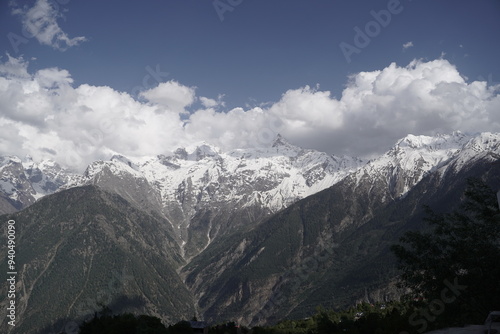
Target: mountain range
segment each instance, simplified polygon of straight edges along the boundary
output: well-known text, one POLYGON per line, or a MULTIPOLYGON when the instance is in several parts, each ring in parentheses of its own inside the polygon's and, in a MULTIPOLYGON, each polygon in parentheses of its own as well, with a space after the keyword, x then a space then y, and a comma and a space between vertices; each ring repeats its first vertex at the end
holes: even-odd
MULTIPOLYGON (((423 203, 443 212, 458 205, 467 177, 481 177, 493 187, 500 188, 500 134, 490 133, 471 134, 455 133, 433 136, 405 136, 384 154, 369 161, 345 156, 339 157, 293 146, 280 136, 267 148, 224 151, 205 142, 179 149, 168 155, 135 158, 116 155, 109 160, 92 162, 83 174, 72 172, 51 161, 34 162, 31 158, 0 157, 0 212, 6 214, 2 220, 14 219, 18 225, 18 261, 23 264, 18 284, 19 324, 15 329, 20 333, 38 333, 82 319, 95 311, 101 302, 117 309, 151 313, 169 321, 196 316, 209 321, 234 320, 246 325, 268 323, 287 317, 305 317, 317 306, 344 307, 361 300, 382 301, 398 298, 401 293, 396 286, 397 272, 389 247, 406 231, 422 227, 423 203), (59 291, 56 308, 46 312, 55 291, 59 291), (101 292, 100 298, 92 297, 95 291, 101 292)), ((2 245, 6 245, 6 234, 1 234, 2 245)))
POLYGON ((29 156, 24 161, 16 157, 3 157, 0 163, 3 214, 13 212, 30 205, 43 196, 61 190, 91 184, 120 195, 136 207, 149 212, 153 211, 165 217, 176 232, 176 237, 187 257, 195 255, 221 233, 230 231, 243 225, 251 225, 303 198, 313 194, 332 185, 363 164, 362 160, 349 157, 338 157, 315 151, 295 147, 278 135, 271 146, 260 149, 245 149, 222 152, 219 148, 203 143, 175 150, 174 154, 130 159, 117 154, 108 161, 97 161, 90 164, 82 175, 66 170, 53 161, 43 161, 36 165, 29 156))

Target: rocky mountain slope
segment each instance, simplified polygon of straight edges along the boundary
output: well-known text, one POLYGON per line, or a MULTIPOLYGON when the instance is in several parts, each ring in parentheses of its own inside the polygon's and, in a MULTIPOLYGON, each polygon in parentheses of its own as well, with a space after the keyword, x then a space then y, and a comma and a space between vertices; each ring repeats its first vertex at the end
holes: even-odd
POLYGON ((333 185, 364 163, 356 158, 331 156, 321 152, 303 149, 292 145, 278 135, 270 147, 258 149, 246 149, 223 152, 219 149, 206 143, 200 143, 190 147, 177 149, 173 155, 167 156, 163 155, 133 159, 117 155, 112 157, 110 161, 97 161, 90 164, 82 176, 66 173, 54 162, 52 174, 45 166, 52 162, 44 162, 36 168, 15 158, 9 158, 2 176, 4 193, 16 201, 18 209, 33 203, 36 198, 56 190, 91 184, 120 195, 139 209, 160 214, 168 220, 176 232, 176 237, 187 259, 194 256, 210 244, 213 239, 232 230, 253 225, 272 214, 298 200, 333 185), (41 186, 32 180, 30 170, 39 170, 44 182, 52 187, 40 190, 41 186), (6 173, 11 166, 15 166, 15 173, 6 173))
MULTIPOLYGON (((84 319, 91 317, 104 306, 108 306, 115 312, 132 312, 155 315, 169 322, 196 313, 192 296, 176 272, 185 263, 170 225, 161 218, 136 209, 118 195, 107 193, 93 186, 87 186, 66 190, 43 198, 21 212, 1 218, 15 220, 16 232, 16 325, 13 333, 59 333, 65 330, 69 333, 84 319)), ((0 315, 6 320, 8 298, 2 298, 0 315)), ((7 257, 1 257, 0 268, 7 268, 7 257)), ((7 297, 7 286, 2 283, 0 292, 7 297)), ((6 234, 2 233, 0 239, 3 245, 7 245, 6 234)), ((6 248, 2 246, 2 253, 6 254, 6 248)), ((1 328, 7 328, 4 320, 1 328)))
MULTIPOLYGON (((323 153, 298 148, 279 138, 268 148, 223 152, 205 143, 178 150, 173 155, 134 159, 118 156, 91 164, 83 175, 51 171, 50 164, 33 164, 29 174, 26 162, 13 157, 1 159, 2 194, 0 201, 12 210, 30 205, 10 217, 20 223, 19 237, 22 271, 18 285, 24 334, 41 324, 51 327, 56 320, 63 325, 99 308, 96 301, 90 308, 91 294, 117 277, 127 277, 125 282, 99 300, 119 308, 156 314, 166 320, 197 317, 212 321, 230 319, 252 325, 271 322, 284 317, 300 317, 309 315, 316 306, 342 307, 360 300, 378 301, 396 298, 400 293, 393 284, 396 276, 394 259, 388 249, 407 230, 422 228, 422 203, 446 212, 459 202, 467 176, 481 177, 494 187, 500 187, 500 134, 487 133, 468 135, 456 133, 431 137, 410 135, 400 140, 385 154, 364 164, 357 159, 332 157, 323 153), (49 317, 45 315, 55 287, 61 292, 61 307, 55 308, 49 317)), ((1 234, 0 241, 5 246, 6 234, 1 234)))
POLYGON ((407 137, 381 158, 373 161, 328 189, 306 198, 275 215, 251 231, 239 234, 212 244, 182 270, 186 283, 194 293, 201 311, 207 319, 230 318, 254 325, 288 317, 307 316, 315 306, 336 307, 348 306, 357 300, 382 301, 393 299, 401 293, 394 285, 396 278, 395 261, 388 249, 406 231, 422 227, 423 204, 439 211, 449 211, 459 202, 467 177, 481 177, 494 188, 500 188, 500 136, 486 133, 469 140, 458 150, 449 142, 456 142, 455 135, 432 139, 407 137), (426 173, 405 162, 420 161, 430 153, 436 163, 433 167, 422 163, 427 169, 426 173), (374 166, 384 167, 376 169, 376 177, 369 177, 369 172, 374 170, 374 166), (417 154, 411 154, 410 146, 422 150, 417 154))
POLYGON ((51 194, 58 190, 66 184, 81 182, 81 176, 68 170, 63 168, 54 161, 46 160, 39 163, 34 162, 31 157, 28 156, 23 160, 15 156, 2 156, 0 160, 0 213, 11 213, 22 209, 32 204, 38 199, 46 195, 51 194))
MULTIPOLYGON (((425 136, 419 136, 409 135, 401 139, 387 152, 381 156, 369 162, 349 177, 356 179, 355 183, 359 185, 363 179, 368 178, 371 183, 373 179, 383 182, 386 186, 390 197, 386 199, 394 199, 404 195, 427 174, 446 164, 458 154, 464 150, 469 141, 476 137, 466 135, 460 132, 455 132, 449 135, 425 136)), ((481 141, 482 134, 477 137, 481 141)))

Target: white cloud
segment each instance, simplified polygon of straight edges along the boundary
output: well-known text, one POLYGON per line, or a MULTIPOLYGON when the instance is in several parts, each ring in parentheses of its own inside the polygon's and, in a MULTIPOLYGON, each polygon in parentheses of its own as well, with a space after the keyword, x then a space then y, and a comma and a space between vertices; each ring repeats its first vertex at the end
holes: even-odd
POLYGON ((200 97, 200 101, 205 108, 212 108, 217 106, 218 104, 216 100, 205 97, 200 97))
POLYGON ((279 132, 295 144, 332 153, 364 156, 385 151, 398 139, 408 134, 424 134, 443 133, 459 130, 466 132, 489 131, 500 131, 500 85, 492 86, 484 81, 467 82, 452 64, 443 59, 426 62, 414 61, 403 68, 393 63, 380 71, 362 72, 351 76, 340 98, 335 98, 329 92, 307 86, 286 91, 276 103, 249 109, 237 108, 223 112, 216 110, 223 106, 222 95, 216 99, 198 97, 204 108, 193 112, 187 109, 196 101, 195 88, 185 86, 175 81, 165 82, 141 94, 148 101, 138 101, 128 94, 104 86, 98 87, 84 84, 73 88, 73 81, 68 71, 55 68, 43 69, 31 74, 27 71, 28 64, 21 58, 9 58, 0 63, 0 154, 32 155, 35 159, 52 158, 64 164, 82 169, 90 162, 97 159, 108 159, 113 152, 131 156, 153 155, 170 152, 177 147, 204 140, 226 149, 269 145, 279 132))
MULTIPOLYGON (((3 137, 0 137, 1 154, 15 154, 20 155, 29 154, 38 159, 51 158, 76 168, 83 169, 91 160, 109 158, 110 152, 122 152, 131 156, 150 155, 167 151, 169 147, 183 144, 182 123, 177 112, 165 109, 158 105, 152 105, 136 101, 131 96, 108 87, 99 87, 84 85, 75 88, 71 86, 71 79, 66 71, 55 69, 43 69, 28 77, 22 76, 0 77, 0 126, 3 137), (157 111, 162 108, 161 114, 157 111)), ((24 73, 28 63, 10 58, 3 67, 20 66, 17 72, 24 73)))
POLYGON ((208 98, 206 97, 200 97, 199 99, 202 105, 206 108, 210 108, 223 107, 225 106, 225 102, 223 101, 224 95, 222 94, 220 94, 217 99, 218 100, 208 98))
MULTIPOLYGON (((7 60, 0 64, 0 73, 1 77, 8 78, 29 78, 30 76, 27 70, 27 64, 22 57, 18 58, 12 57, 7 53, 7 60)), ((3 59, 0 57, 0 61, 3 59)))
POLYGON ((340 102, 331 98, 329 91, 318 91, 307 86, 300 89, 287 91, 282 97, 280 101, 276 103, 269 108, 270 112, 275 116, 282 119, 289 132, 303 132, 310 129, 319 129, 324 128, 334 130, 339 129, 344 123, 344 109, 340 102))
POLYGON ((47 88, 55 88, 72 84, 73 80, 67 70, 60 70, 56 68, 50 68, 48 69, 43 69, 37 72, 36 76, 36 80, 42 87, 47 88))
POLYGON ((411 41, 408 42, 403 44, 403 50, 405 50, 409 48, 414 46, 413 42, 411 41))
POLYGON ((151 102, 166 108, 169 108, 178 112, 182 112, 195 101, 195 88, 184 86, 175 81, 171 80, 171 81, 161 83, 156 87, 141 93, 141 97, 145 98, 151 102))
POLYGON ((86 41, 86 37, 79 37, 69 38, 67 34, 61 29, 56 20, 63 15, 47 0, 37 0, 33 7, 15 8, 12 13, 20 16, 24 31, 29 35, 25 37, 33 37, 37 39, 40 44, 47 45, 59 50, 63 51, 82 42, 86 41))

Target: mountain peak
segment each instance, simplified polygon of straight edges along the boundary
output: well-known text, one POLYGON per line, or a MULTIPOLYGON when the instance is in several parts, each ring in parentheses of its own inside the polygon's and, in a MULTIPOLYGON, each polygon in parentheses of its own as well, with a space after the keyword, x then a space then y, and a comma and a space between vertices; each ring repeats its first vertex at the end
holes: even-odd
POLYGON ((203 159, 207 157, 218 157, 221 152, 219 148, 209 143, 204 141, 184 147, 181 147, 175 150, 174 153, 175 157, 179 159, 184 160, 198 161, 203 159))
POLYGON ((22 163, 22 161, 19 157, 15 156, 2 156, 0 159, 0 166, 6 165, 12 163, 22 163))
POLYGON ((293 147, 293 145, 288 142, 280 133, 278 133, 275 138, 273 142, 272 147, 278 147, 282 146, 289 147, 293 147))
POLYGON ((434 136, 420 135, 416 135, 410 134, 397 141, 395 148, 399 147, 400 148, 407 147, 411 149, 427 149, 434 150, 438 149, 455 148, 461 148, 470 138, 466 135, 459 131, 456 131, 450 134, 438 134, 434 136))
POLYGON ((116 154, 112 156, 110 160, 115 162, 119 162, 124 164, 135 170, 137 170, 139 169, 137 165, 128 158, 124 156, 119 154, 116 154))

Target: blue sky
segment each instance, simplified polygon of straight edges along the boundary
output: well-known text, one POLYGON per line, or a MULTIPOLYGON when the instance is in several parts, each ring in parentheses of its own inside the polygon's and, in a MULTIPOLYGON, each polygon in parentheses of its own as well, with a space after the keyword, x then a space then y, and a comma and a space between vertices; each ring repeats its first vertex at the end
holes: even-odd
MULTIPOLYGON (((340 95, 349 74, 380 69, 395 61, 400 65, 407 65, 413 58, 434 59, 445 53, 445 58, 457 66, 461 73, 471 79, 490 76, 500 82, 500 1, 456 1, 428 0, 400 1, 400 14, 392 14, 389 25, 381 30, 359 54, 353 54, 351 63, 347 62, 339 46, 343 41, 354 46, 355 26, 362 28, 374 19, 369 12, 387 9, 389 1, 297 1, 244 0, 234 7, 224 1, 233 11, 221 9, 222 22, 212 0, 95 1, 61 0, 60 11, 64 17, 59 20, 61 28, 71 37, 84 36, 89 40, 63 52, 41 45, 33 39, 26 44, 21 44, 17 54, 7 38, 2 38, 0 47, 12 55, 22 54, 27 58, 36 57, 37 61, 31 62, 32 68, 55 67, 68 69, 77 84, 107 85, 121 91, 133 92, 134 87, 141 86, 148 65, 170 75, 165 79, 174 79, 185 85, 198 87, 199 94, 213 97, 223 93, 229 107, 243 106, 247 103, 277 101, 286 90, 317 84, 336 95, 340 95), (414 46, 404 51, 402 45, 412 41, 414 46)), ((0 31, 22 34, 20 18, 10 15, 10 8, 3 1, 0 31)))
MULTIPOLYGON (((0 48, 4 65, 11 58, 17 58, 34 80, 37 71, 47 69, 66 70, 73 90, 84 85, 111 88, 114 92, 125 93, 141 103, 156 103, 140 94, 159 86, 161 82, 174 82, 185 88, 191 88, 194 95, 178 114, 181 120, 189 120, 201 108, 210 107, 218 113, 226 113, 240 106, 245 112, 258 105, 266 113, 273 113, 291 89, 317 96, 326 91, 332 101, 339 101, 350 84, 349 78, 364 72, 388 70, 393 62, 403 69, 415 60, 425 63, 440 60, 445 61, 464 79, 461 84, 468 88, 473 81, 485 81, 488 88, 496 85, 500 79, 500 0, 465 1, 439 0, 383 0, 379 1, 315 0, 304 1, 294 0, 150 0, 142 1, 16 0, 10 3, 5 1, 0 4, 0 48), (52 15, 41 29, 26 26, 37 12, 32 8, 38 8, 38 13, 52 15), (340 45, 349 45, 358 50, 346 56, 340 45), (51 36, 46 27, 57 27, 57 34, 51 36), (207 106, 202 102, 202 97, 212 101, 207 106), (30 36, 28 29, 39 29, 30 36)), ((328 144, 336 138, 312 138, 308 132, 284 127, 282 132, 298 144, 322 150, 364 155, 375 149, 341 149, 328 144)), ((434 131, 453 130, 453 125, 433 129, 415 127, 413 131, 428 134, 434 131)), ((290 119, 280 119, 286 112, 274 112, 274 116, 280 118, 276 130, 290 119)), ((187 136, 185 141, 197 139, 209 140, 214 134, 205 137, 187 136)), ((387 143, 402 134, 396 132, 386 137, 387 143)), ((12 146, 0 146, 5 151, 13 151, 12 146)), ((373 136, 383 135, 372 128, 373 136)), ((471 126, 455 126, 470 131, 471 126)))

